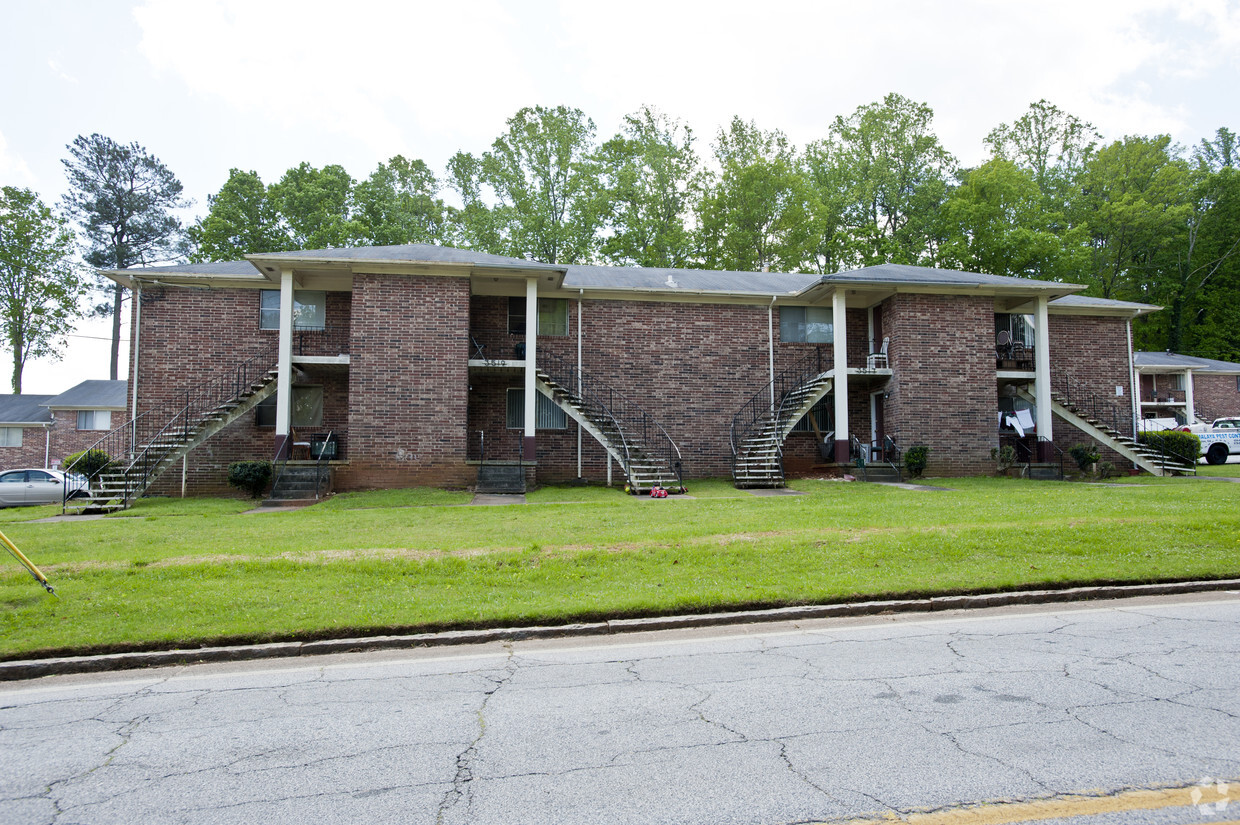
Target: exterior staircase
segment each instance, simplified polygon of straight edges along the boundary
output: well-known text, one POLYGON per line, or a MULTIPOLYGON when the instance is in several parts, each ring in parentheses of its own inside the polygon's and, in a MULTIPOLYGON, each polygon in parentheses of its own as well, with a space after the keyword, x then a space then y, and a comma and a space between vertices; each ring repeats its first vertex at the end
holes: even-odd
POLYGON ((311 504, 318 501, 326 488, 330 489, 330 468, 325 476, 322 466, 315 464, 285 464, 281 468, 278 476, 274 482, 269 497, 263 502, 264 506, 282 506, 311 504))
MULTIPOLYGON (((797 422, 831 391, 834 381, 829 373, 821 372, 803 378, 782 395, 774 409, 769 408, 769 392, 767 396, 768 409, 753 418, 737 438, 737 420, 733 422, 733 459, 732 470, 734 485, 739 488, 782 487, 785 483, 782 451, 783 443, 797 422)), ((746 416, 746 408, 737 415, 743 420, 746 416)))
POLYGON ((479 493, 509 495, 524 494, 526 490, 525 467, 521 464, 506 464, 502 463, 488 464, 484 463, 479 466, 475 491, 479 493))
POLYGON ((625 476, 628 491, 634 494, 646 493, 657 485, 677 492, 683 490, 683 469, 679 448, 662 427, 642 409, 611 388, 582 372, 578 391, 578 372, 574 365, 555 355, 540 353, 536 376, 536 389, 558 406, 606 449, 609 454, 620 466, 625 476))
MULTIPOLYGON (((1111 449, 1150 474, 1157 476, 1196 474, 1196 464, 1184 458, 1165 454, 1136 440, 1119 429, 1125 422, 1125 411, 1113 405, 1081 392, 1078 387, 1065 383, 1052 387, 1052 411, 1057 417, 1082 431, 1099 443, 1111 449)), ((1036 399, 1026 388, 1017 394, 1030 403, 1036 405, 1036 399)))
POLYGON ((275 392, 277 383, 274 353, 265 351, 225 372, 217 378, 182 394, 177 400, 145 411, 100 439, 77 462, 65 468, 68 472, 81 472, 89 478, 88 495, 66 500, 61 508, 64 513, 111 511, 129 508, 164 473, 190 451, 247 413, 275 392), (106 465, 89 472, 84 471, 92 454, 105 456, 106 465))

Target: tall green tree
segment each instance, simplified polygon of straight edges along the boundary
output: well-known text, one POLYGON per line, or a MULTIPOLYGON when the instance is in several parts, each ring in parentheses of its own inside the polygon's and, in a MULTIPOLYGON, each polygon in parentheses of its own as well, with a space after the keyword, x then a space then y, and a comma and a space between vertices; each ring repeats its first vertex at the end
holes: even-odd
MULTIPOLYGON (((119 269, 173 260, 184 253, 183 229, 174 211, 191 204, 182 197, 182 185, 167 167, 138 143, 122 144, 102 135, 94 134, 88 137, 78 136, 67 148, 72 156, 63 160, 68 176, 69 190, 63 200, 65 211, 79 222, 87 241, 86 261, 92 266, 103 269, 119 269)), ((99 280, 100 285, 111 292, 111 301, 95 306, 96 314, 112 317, 110 376, 114 381, 118 376, 121 312, 126 291, 121 285, 99 280)))
POLYGON ((843 270, 853 260, 851 237, 847 220, 854 181, 850 179, 838 155, 840 147, 831 141, 825 139, 812 142, 804 150, 803 167, 810 193, 811 228, 812 238, 808 250, 809 258, 806 267, 821 274, 830 274, 843 270))
POLYGON ((861 106, 850 117, 837 117, 831 128, 832 157, 838 166, 837 177, 851 182, 843 216, 850 236, 851 265, 870 265, 878 263, 934 264, 937 260, 941 234, 939 209, 947 197, 950 179, 957 166, 955 158, 945 149, 932 129, 933 109, 892 92, 880 102, 861 106))
POLYGON ((81 305, 87 291, 87 281, 73 259, 75 240, 67 221, 57 216, 30 190, 6 186, 0 189, 0 331, 12 354, 11 386, 14 393, 21 394, 23 369, 30 358, 59 358, 64 335, 72 330, 74 321, 81 316, 81 305))
POLYGON ((281 180, 269 187, 268 194, 289 232, 289 241, 291 249, 319 249, 355 246, 364 241, 366 227, 355 217, 354 180, 340 165, 326 165, 320 170, 304 162, 285 173, 281 180))
POLYGON ((762 131, 756 124, 734 117, 728 128, 720 130, 714 144, 714 156, 719 169, 718 176, 709 183, 701 207, 702 262, 709 268, 749 271, 798 271, 808 256, 813 237, 811 194, 794 147, 781 131, 762 131))
POLYGON ((625 117, 620 132, 601 146, 596 155, 599 173, 597 180, 597 211, 603 218, 606 229, 599 248, 603 259, 613 264, 676 268, 688 266, 694 255, 693 219, 701 198, 705 177, 700 160, 694 147, 695 136, 687 126, 649 107, 625 117))
POLYGON ((1045 207, 1045 201, 1032 172, 1008 160, 996 158, 976 168, 961 173, 961 182, 949 195, 942 209, 944 230, 943 259, 950 266, 998 275, 1058 280, 1066 273, 1076 272, 1082 264, 1085 235, 1084 230, 1076 230, 1063 239, 1052 230, 1053 218, 1045 207))
POLYGON ((447 211, 444 202, 438 197, 439 183, 430 168, 420 159, 408 159, 398 155, 378 166, 368 179, 359 182, 354 188, 357 220, 362 224, 365 243, 376 245, 392 245, 414 243, 444 243, 448 238, 447 211))
POLYGON ((256 172, 234 169, 230 169, 229 178, 217 194, 208 197, 208 213, 188 228, 191 247, 190 259, 195 262, 238 260, 251 253, 284 251, 292 248, 287 232, 282 228, 280 216, 268 193, 267 188, 256 172))
POLYGON ((465 207, 455 214, 463 240, 481 244, 486 251, 550 263, 588 263, 593 257, 600 220, 592 194, 596 168, 593 161, 595 125, 581 110, 560 106, 553 108, 535 107, 522 109, 507 121, 507 131, 493 142, 491 150, 476 158, 461 152, 449 163, 450 182, 461 197, 465 207))
POLYGON ((1061 213, 1075 190, 1075 183, 1095 150, 1101 136, 1092 124, 1060 109, 1044 99, 1030 105, 1026 113, 1011 124, 1001 124, 989 133, 985 140, 995 158, 1011 161, 1021 168, 1029 171, 1046 200, 1046 209, 1061 213))
POLYGON ((1094 292, 1104 298, 1157 301, 1157 281, 1182 245, 1193 210, 1190 199, 1189 165, 1176 155, 1168 135, 1152 137, 1131 136, 1101 149, 1088 161, 1081 177, 1083 193, 1074 203, 1089 231, 1089 265, 1085 275, 1094 292))
POLYGON ((1225 127, 1217 129, 1214 139, 1202 139, 1194 151, 1194 158, 1200 167, 1212 171, 1219 171, 1223 169, 1234 169, 1240 166, 1240 146, 1237 142, 1237 136, 1235 132, 1225 127))

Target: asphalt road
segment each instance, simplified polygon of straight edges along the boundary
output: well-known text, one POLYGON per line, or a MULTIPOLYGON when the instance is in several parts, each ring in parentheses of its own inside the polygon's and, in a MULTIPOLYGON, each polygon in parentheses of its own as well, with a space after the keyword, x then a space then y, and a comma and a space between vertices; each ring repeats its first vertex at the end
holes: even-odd
POLYGON ((1207 822, 1240 817, 1240 789, 1205 780, 1240 779, 1240 594, 1212 593, 1198 596, 735 627, 599 638, 365 654, 51 678, 0 685, 0 823, 272 823, 804 823, 942 809, 933 822, 984 822, 967 803, 1054 799, 1057 822, 1207 822), (1149 803, 1160 789, 1179 785, 1178 802, 1149 803), (1084 802, 1054 798, 1083 793, 1084 802))

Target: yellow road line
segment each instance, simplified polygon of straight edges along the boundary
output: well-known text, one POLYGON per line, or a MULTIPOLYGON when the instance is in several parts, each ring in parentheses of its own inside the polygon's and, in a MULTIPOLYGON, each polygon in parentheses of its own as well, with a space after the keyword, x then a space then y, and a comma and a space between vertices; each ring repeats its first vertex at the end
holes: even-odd
MULTIPOLYGON (((1219 802, 1235 802, 1240 807, 1240 787, 1235 780, 1219 780, 1228 792, 1220 793, 1216 784, 1149 790, 1138 790, 1103 796, 1073 795, 1026 802, 999 802, 921 813, 903 815, 891 812, 878 818, 837 820, 834 825, 891 825, 898 822, 913 825, 997 825, 1121 812, 1207 805, 1212 809, 1219 802)), ((1240 820, 1218 820, 1209 818, 1210 825, 1240 825, 1240 820)), ((1209 811, 1216 815, 1231 811, 1228 807, 1209 811)))

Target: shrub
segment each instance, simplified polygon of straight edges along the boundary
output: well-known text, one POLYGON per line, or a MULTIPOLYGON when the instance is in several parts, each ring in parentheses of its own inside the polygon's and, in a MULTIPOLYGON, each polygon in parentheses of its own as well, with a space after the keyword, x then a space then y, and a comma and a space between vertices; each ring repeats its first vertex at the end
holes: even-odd
POLYGON ((991 456, 992 460, 996 461, 1000 472, 1004 472, 1010 467, 1018 463, 1016 448, 1009 444, 998 448, 991 448, 991 456))
POLYGON ((1142 432, 1137 439, 1142 443, 1147 444, 1155 449, 1160 450, 1195 461, 1201 456, 1201 443, 1199 437, 1194 433, 1171 430, 1142 432))
POLYGON ((228 480, 231 485, 248 493, 251 497, 256 499, 261 496, 271 481, 273 471, 271 461, 240 461, 231 463, 228 470, 228 480))
POLYGON ((925 471, 928 461, 928 455, 931 449, 926 445, 913 445, 905 452, 904 459, 905 466, 912 477, 919 477, 925 471))
POLYGON ((1077 444, 1070 448, 1069 453, 1076 462, 1080 471, 1087 471, 1091 465, 1099 461, 1100 455, 1097 446, 1092 443, 1088 444, 1077 444))
POLYGON ((1106 479, 1110 478, 1116 474, 1116 469, 1114 463, 1107 461, 1101 461, 1098 465, 1098 474, 1101 479, 1106 479))
POLYGON ((101 449, 94 448, 80 451, 65 457, 61 463, 61 469, 81 474, 90 478, 94 478, 112 464, 112 460, 109 454, 101 449))

